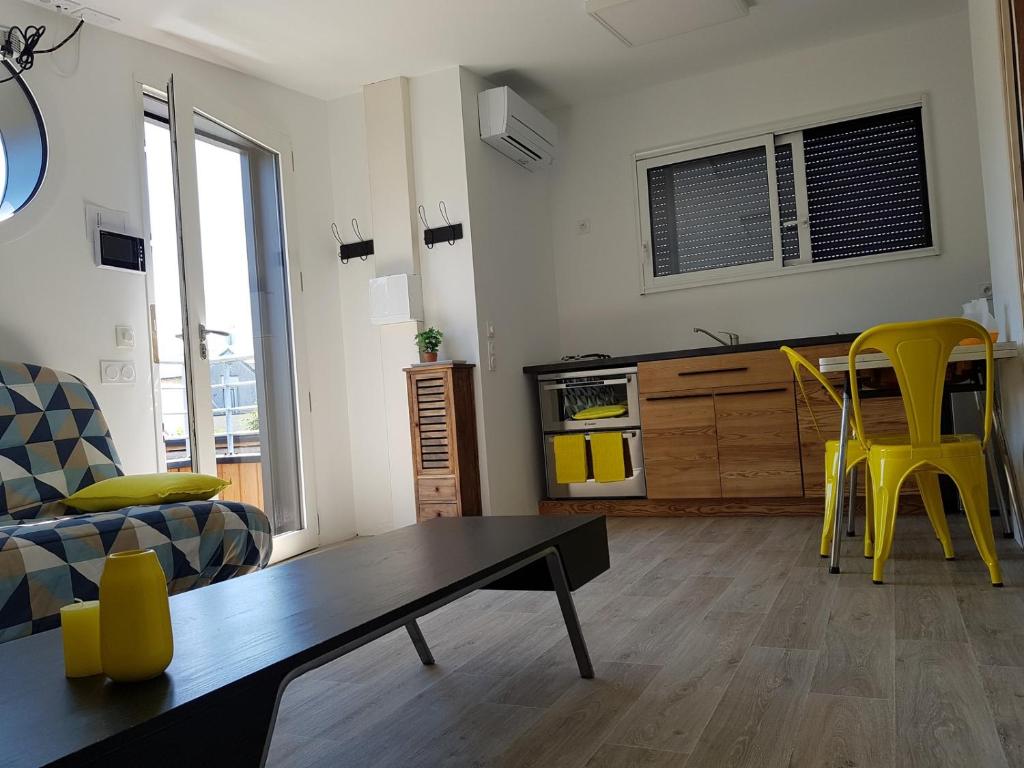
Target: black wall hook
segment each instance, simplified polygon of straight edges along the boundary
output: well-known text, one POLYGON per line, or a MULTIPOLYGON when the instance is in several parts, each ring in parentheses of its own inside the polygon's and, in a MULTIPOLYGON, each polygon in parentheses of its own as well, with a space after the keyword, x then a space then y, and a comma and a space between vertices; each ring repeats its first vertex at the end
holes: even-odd
POLYGON ((431 249, 440 242, 446 242, 450 245, 454 245, 456 241, 464 237, 462 223, 452 224, 449 219, 445 202, 441 200, 438 207, 445 222, 445 226, 430 228, 426 218, 424 206, 418 205, 419 216, 424 228, 424 242, 427 248, 431 249))
POLYGON ((374 242, 372 238, 368 240, 364 240, 360 232, 357 219, 353 218, 351 221, 352 228, 357 238, 356 242, 347 245, 342 239, 336 223, 332 223, 331 227, 333 235, 339 244, 339 257, 342 264, 348 264, 349 260, 356 257, 363 261, 367 260, 368 256, 374 254, 374 242))

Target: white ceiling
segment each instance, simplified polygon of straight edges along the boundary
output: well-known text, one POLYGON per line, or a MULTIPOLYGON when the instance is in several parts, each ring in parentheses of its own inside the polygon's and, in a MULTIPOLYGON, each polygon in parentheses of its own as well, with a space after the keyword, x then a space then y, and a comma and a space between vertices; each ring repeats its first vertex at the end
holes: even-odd
POLYGON ((323 99, 358 91, 363 84, 401 75, 412 76, 459 64, 517 89, 525 96, 550 106, 669 80, 839 38, 852 36, 962 10, 967 0, 757 0, 745 18, 644 46, 628 49, 586 14, 583 0, 88 0, 87 4, 123 19, 114 30, 179 50, 323 99))

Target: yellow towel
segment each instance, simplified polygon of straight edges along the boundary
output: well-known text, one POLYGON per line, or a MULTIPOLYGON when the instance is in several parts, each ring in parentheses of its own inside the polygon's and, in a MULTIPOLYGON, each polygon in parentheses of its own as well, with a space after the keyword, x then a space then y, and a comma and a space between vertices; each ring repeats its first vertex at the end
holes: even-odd
POLYGON ((556 435, 553 439, 556 481, 559 484, 579 483, 586 482, 587 478, 586 443, 584 434, 568 434, 564 435, 556 435))
POLYGON ((623 444, 623 435, 619 432, 592 433, 590 439, 595 481, 603 483, 610 482, 622 482, 625 478, 625 462, 623 444))

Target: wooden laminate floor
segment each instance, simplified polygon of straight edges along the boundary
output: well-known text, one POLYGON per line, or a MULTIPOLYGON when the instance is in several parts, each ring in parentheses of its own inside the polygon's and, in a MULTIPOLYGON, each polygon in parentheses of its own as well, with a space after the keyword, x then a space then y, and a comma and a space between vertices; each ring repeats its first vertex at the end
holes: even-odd
POLYGON ((832 577, 817 552, 820 521, 814 518, 608 519, 613 568, 574 595, 596 670, 596 680, 580 680, 553 594, 477 591, 420 622, 437 662, 434 667, 423 667, 403 630, 295 680, 284 696, 268 763, 276 768, 334 766, 604 768, 753 767, 1024 766, 1024 555, 1013 542, 999 540, 1006 588, 993 590, 961 517, 951 520, 959 560, 945 562, 923 516, 898 520, 895 550, 883 586, 872 585, 859 538, 844 541, 844 573, 832 577))

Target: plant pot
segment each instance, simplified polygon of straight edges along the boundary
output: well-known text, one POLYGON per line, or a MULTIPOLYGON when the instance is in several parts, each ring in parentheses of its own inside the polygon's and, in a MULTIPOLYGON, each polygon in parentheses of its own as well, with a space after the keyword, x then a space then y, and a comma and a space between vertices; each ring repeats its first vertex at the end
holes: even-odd
POLYGON ((173 641, 166 581, 156 553, 152 550, 141 551, 135 550, 112 554, 106 560, 100 583, 100 647, 103 671, 112 680, 124 682, 148 680, 162 674, 173 657, 173 641))
POLYGON ((420 350, 419 354, 419 358, 421 363, 432 363, 437 362, 438 358, 438 351, 430 352, 420 350))

